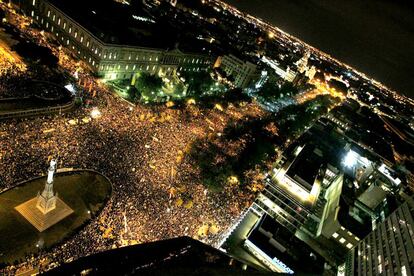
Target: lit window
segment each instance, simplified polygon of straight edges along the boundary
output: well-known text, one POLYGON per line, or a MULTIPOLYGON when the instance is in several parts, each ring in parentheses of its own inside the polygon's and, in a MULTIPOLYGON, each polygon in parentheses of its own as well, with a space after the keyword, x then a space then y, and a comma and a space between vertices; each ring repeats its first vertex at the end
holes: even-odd
POLYGON ((69 34, 71 34, 72 28, 70 26, 69 30, 69 34))
POLYGON ((339 242, 343 244, 346 240, 342 237, 339 241, 339 242))
POLYGON ((67 39, 66 44, 69 45, 69 40, 68 41, 67 39))
POLYGON ((126 64, 125 69, 128 70, 129 66, 127 65, 126 64))
POLYGON ((349 249, 350 249, 354 246, 350 243, 349 243, 345 246, 349 249))
POLYGON ((66 27, 66 22, 64 22, 63 25, 63 29, 67 28, 66 27))
POLYGON ((89 47, 90 43, 91 42, 87 41, 87 47, 89 47))
POLYGON ((47 17, 50 17, 50 12, 51 14, 50 10, 48 10, 47 17))
POLYGON ((74 36, 76 39, 78 34, 76 30, 74 36))
POLYGON ((59 19, 58 17, 58 25, 60 25, 61 21, 60 17, 59 19))
POLYGON ((54 14, 52 20, 55 21, 56 16, 54 14))
POLYGON ((80 41, 82 43, 84 38, 82 37, 84 36, 81 36, 80 41))
POLYGON ((32 5, 35 6, 36 2, 36 0, 33 0, 32 5))
POLYGON ((339 234, 335 232, 332 236, 336 239, 339 235, 339 234))

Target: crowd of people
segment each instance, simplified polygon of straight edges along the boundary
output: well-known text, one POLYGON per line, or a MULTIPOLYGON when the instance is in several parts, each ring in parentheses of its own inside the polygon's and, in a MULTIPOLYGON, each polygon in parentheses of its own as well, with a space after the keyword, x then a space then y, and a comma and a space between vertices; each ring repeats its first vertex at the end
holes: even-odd
MULTIPOLYGON (((9 265, 4 271, 12 273, 36 267, 46 269, 56 264, 101 251, 133 243, 142 243, 186 235, 199 239, 211 245, 217 245, 246 207, 246 192, 232 186, 220 192, 210 192, 202 183, 200 173, 188 154, 194 141, 220 134, 229 121, 245 117, 260 116, 262 111, 254 104, 232 105, 227 108, 199 108, 193 105, 174 109, 163 105, 154 106, 132 105, 113 95, 104 84, 98 82, 84 70, 81 63, 76 62, 61 49, 48 44, 43 34, 28 29, 22 30, 49 47, 58 55, 60 65, 78 79, 78 86, 82 87, 83 106, 68 114, 11 120, 0 122, 0 191, 12 188, 19 183, 46 172, 48 158, 59 156, 58 167, 95 170, 105 175, 111 180, 113 187, 112 195, 102 211, 77 233, 52 249, 40 251, 34 255, 29 255, 17 265, 9 265), (200 228, 211 224, 215 230, 207 234, 200 234, 200 228)), ((5 81, 6 90, 13 90, 13 86, 5 81)))
POLYGON ((109 202, 99 216, 66 243, 44 254, 52 261, 62 262, 71 257, 75 258, 121 245, 122 240, 133 240, 140 243, 186 235, 201 239, 210 244, 214 245, 237 218, 245 206, 244 198, 237 189, 224 191, 216 194, 208 192, 202 184, 199 173, 187 154, 192 142, 203 137, 220 133, 231 118, 252 115, 258 111, 255 106, 234 107, 224 111, 214 110, 201 110, 193 106, 183 109, 169 109, 163 106, 153 107, 138 106, 133 107, 113 96, 102 87, 91 101, 91 107, 78 109, 75 112, 54 117, 41 117, 8 121, 0 123, 0 165, 3 169, 0 173, 1 189, 9 188, 20 182, 45 173, 49 156, 59 156, 59 166, 83 169, 92 169, 105 174, 113 183, 113 193, 109 202), (219 227, 219 234, 197 237, 198 229, 206 223, 213 223, 219 227), (89 121, 81 119, 89 117, 92 110, 99 110, 100 116, 89 121), (192 201, 191 205, 177 205, 177 200, 192 201), (111 229, 111 237, 106 236, 101 228, 111 229), (125 214, 128 233, 124 233, 125 223, 125 214), (73 120, 77 124, 69 124, 73 120))

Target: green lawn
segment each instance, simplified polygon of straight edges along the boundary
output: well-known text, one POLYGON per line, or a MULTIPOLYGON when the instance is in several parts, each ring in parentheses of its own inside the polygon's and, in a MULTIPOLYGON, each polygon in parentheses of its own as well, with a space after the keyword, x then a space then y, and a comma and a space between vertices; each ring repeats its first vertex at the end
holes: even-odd
POLYGON ((47 248, 54 245, 75 232, 78 228, 99 212, 109 197, 111 192, 111 186, 105 177, 96 173, 85 171, 78 172, 60 173, 55 176, 54 190, 58 192, 59 196, 74 212, 60 222, 41 233, 36 230, 29 222, 14 209, 14 207, 36 196, 38 191, 43 190, 46 179, 46 177, 39 178, 25 183, 24 184, 0 194, 0 263, 4 262, 11 263, 22 258, 26 255, 38 251, 36 244, 40 241, 44 242, 43 248, 47 248))

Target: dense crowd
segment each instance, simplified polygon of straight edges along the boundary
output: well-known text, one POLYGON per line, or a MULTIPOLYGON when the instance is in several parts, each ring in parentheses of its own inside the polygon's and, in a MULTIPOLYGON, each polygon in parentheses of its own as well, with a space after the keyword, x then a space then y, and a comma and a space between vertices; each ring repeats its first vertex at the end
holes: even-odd
MULTIPOLYGON (((186 235, 202 240, 210 245, 217 245, 247 205, 247 192, 230 185, 221 192, 210 192, 203 186, 200 173, 188 154, 194 141, 220 134, 229 121, 247 117, 262 116, 262 111, 256 104, 231 105, 225 109, 220 108, 204 109, 192 105, 176 109, 163 106, 133 106, 116 97, 102 84, 86 73, 87 69, 80 63, 75 61, 61 49, 48 44, 44 35, 27 28, 21 32, 38 40, 39 44, 50 47, 59 58, 59 64, 78 79, 78 84, 85 90, 82 94, 85 105, 68 114, 5 121, 0 123, 0 191, 13 187, 18 183, 39 175, 45 174, 48 158, 59 156, 59 167, 96 170, 107 176, 113 184, 112 196, 101 212, 80 231, 63 243, 47 251, 31 256, 16 266, 10 266, 4 271, 12 273, 34 267, 46 267, 97 252, 132 243, 141 243, 186 235), (207 226, 215 231, 199 231, 207 226)), ((14 91, 18 84, 5 78, 4 84, 7 91, 14 91)))
POLYGON ((50 262, 62 262, 71 257, 75 258, 121 245, 123 239, 134 240, 139 243, 186 235, 201 239, 213 245, 219 241, 220 237, 245 208, 243 193, 236 189, 227 189, 217 194, 209 193, 201 183, 200 175, 187 154, 194 140, 220 133, 230 119, 246 116, 257 116, 261 111, 253 104, 242 107, 231 107, 227 110, 201 110, 194 106, 181 109, 169 109, 163 106, 150 107, 140 106, 134 107, 115 97, 98 84, 94 82, 94 90, 98 90, 95 97, 89 95, 90 107, 81 108, 72 113, 55 117, 41 117, 2 122, 0 128, 0 178, 1 188, 6 189, 19 182, 44 173, 49 155, 59 156, 59 167, 67 167, 93 169, 106 175, 113 182, 113 193, 110 201, 99 216, 66 243, 45 254, 50 262), (198 229, 207 223, 217 225, 220 231, 216 235, 198 236, 198 229), (92 110, 100 110, 100 117, 90 120, 81 120, 90 117, 92 110), (111 229, 112 238, 104 237, 102 228, 111 229), (179 200, 192 201, 191 205, 177 205, 179 200), (128 233, 124 233, 124 213, 127 219, 128 233))

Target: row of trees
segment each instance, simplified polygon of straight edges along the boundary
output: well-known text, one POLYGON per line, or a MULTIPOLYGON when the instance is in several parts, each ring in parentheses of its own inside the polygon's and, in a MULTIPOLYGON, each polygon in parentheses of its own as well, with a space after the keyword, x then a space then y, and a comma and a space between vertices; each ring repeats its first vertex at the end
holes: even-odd
POLYGON ((193 144, 190 157, 194 159, 194 163, 201 172, 205 186, 214 191, 218 191, 224 188, 228 182, 229 177, 234 176, 238 179, 242 187, 252 188, 251 185, 255 183, 253 178, 260 173, 267 170, 271 164, 272 159, 275 155, 275 147, 283 145, 286 140, 302 133, 315 120, 328 111, 328 109, 340 100, 327 95, 315 97, 316 98, 301 105, 293 105, 285 108, 276 114, 269 113, 266 117, 254 118, 244 118, 240 120, 229 123, 224 132, 221 136, 208 139, 200 139, 193 144))
POLYGON ((159 101, 165 99, 169 96, 170 97, 179 99, 184 97, 193 98, 196 100, 200 100, 202 98, 207 98, 213 95, 218 95, 227 90, 227 88, 222 85, 215 82, 208 71, 201 71, 196 71, 198 72, 190 71, 184 71, 177 74, 181 80, 170 84, 165 84, 160 76, 144 72, 140 73, 135 82, 135 86, 129 88, 127 93, 130 100, 136 102, 142 100, 149 102, 159 101), (164 93, 163 88, 169 91, 169 93, 164 93), (188 87, 186 94, 182 93, 186 90, 186 86, 188 87))
POLYGON ((290 97, 295 95, 299 92, 297 87, 296 87, 290 82, 286 82, 280 85, 270 81, 267 81, 257 92, 258 96, 263 98, 265 101, 269 102, 276 101, 281 98, 286 97, 290 97))

